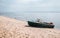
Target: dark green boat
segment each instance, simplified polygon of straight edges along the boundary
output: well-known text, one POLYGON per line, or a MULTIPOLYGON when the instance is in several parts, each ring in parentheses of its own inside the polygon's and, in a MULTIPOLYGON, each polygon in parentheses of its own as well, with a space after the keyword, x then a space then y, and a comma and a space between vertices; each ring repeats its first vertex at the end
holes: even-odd
POLYGON ((46 23, 40 23, 28 21, 29 26, 34 27, 46 28, 54 28, 54 26, 51 22, 50 24, 45 22, 46 23))

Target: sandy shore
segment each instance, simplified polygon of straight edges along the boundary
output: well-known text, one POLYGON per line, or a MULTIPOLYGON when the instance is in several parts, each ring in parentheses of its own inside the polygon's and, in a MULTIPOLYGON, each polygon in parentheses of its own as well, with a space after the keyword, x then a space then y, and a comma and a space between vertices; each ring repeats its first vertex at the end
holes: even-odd
POLYGON ((43 28, 39 28, 29 27, 25 27, 28 26, 28 25, 26 21, 21 21, 14 19, 2 16, 0 16, 0 38, 60 38, 60 30, 55 29, 43 28))

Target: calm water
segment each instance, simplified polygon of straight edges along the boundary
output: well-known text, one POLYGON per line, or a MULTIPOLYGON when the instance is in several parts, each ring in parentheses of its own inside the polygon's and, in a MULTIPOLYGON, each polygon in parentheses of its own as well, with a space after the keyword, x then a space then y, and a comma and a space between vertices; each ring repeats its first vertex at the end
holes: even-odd
POLYGON ((53 22, 55 24, 55 28, 58 29, 60 29, 60 13, 0 13, 0 15, 10 17, 10 18, 14 18, 20 20, 22 20, 29 21, 27 20, 34 21, 38 18, 42 19, 44 21, 49 22, 53 22))

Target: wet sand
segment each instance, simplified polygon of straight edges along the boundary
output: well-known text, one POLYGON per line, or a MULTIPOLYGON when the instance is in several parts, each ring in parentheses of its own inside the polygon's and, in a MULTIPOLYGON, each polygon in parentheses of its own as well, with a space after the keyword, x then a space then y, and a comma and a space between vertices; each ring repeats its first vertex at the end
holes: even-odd
POLYGON ((0 16, 0 38, 60 38, 60 30, 49 28, 51 29, 47 28, 39 28, 31 27, 27 27, 28 25, 29 24, 25 21, 18 20, 6 17, 2 16, 0 16))

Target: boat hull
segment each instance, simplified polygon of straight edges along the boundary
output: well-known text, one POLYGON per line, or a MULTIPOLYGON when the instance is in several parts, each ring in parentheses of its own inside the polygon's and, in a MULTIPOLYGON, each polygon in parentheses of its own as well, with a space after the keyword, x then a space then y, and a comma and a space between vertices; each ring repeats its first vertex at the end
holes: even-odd
POLYGON ((46 28, 54 28, 54 25, 45 24, 41 23, 37 23, 28 21, 29 26, 35 27, 46 28))

